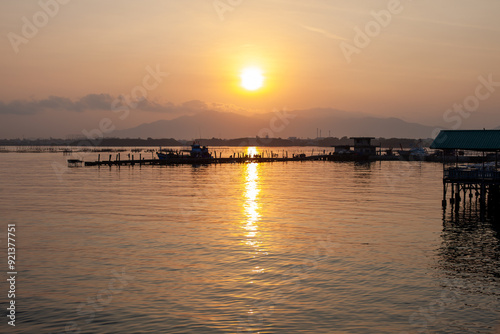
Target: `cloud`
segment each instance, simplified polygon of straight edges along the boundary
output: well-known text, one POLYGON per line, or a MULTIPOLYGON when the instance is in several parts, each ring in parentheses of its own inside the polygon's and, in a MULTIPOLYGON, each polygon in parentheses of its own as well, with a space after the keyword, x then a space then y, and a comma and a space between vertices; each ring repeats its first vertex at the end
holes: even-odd
MULTIPOLYGON (((54 96, 50 96, 50 97, 44 100, 36 101, 29 101, 28 103, 33 110, 31 111, 36 112, 37 107, 38 108, 51 109, 70 109, 74 107, 74 104, 70 99, 61 97, 54 96)), ((21 101, 16 101, 21 103, 23 102, 21 101)))
POLYGON ((198 100, 193 100, 185 102, 182 105, 183 108, 195 110, 205 110, 207 109, 207 105, 205 102, 198 100))
MULTIPOLYGON (((16 100, 9 102, 4 102, 0 101, 0 114, 29 115, 37 114, 46 110, 60 110, 78 112, 83 112, 87 110, 110 110, 114 102, 118 100, 121 106, 127 104, 122 97, 114 97, 109 94, 89 94, 79 99, 74 101, 66 97, 50 96, 48 98, 39 100, 16 100)), ((175 105, 169 102, 162 104, 144 99, 140 101, 136 101, 136 105, 135 109, 147 111, 166 112, 174 112, 179 109, 185 109, 184 107, 175 105)), ((192 103, 191 108, 196 106, 192 103)), ((198 105, 204 102, 199 101, 198 105)))
POLYGON ((248 114, 249 112, 254 113, 259 113, 264 112, 264 110, 243 108, 237 105, 225 103, 215 102, 209 102, 207 103, 206 104, 206 109, 218 111, 223 112, 233 112, 245 114, 248 114))
POLYGON ((69 98, 54 96, 49 96, 48 98, 40 100, 17 100, 7 103, 0 101, 0 114, 32 115, 48 109, 53 110, 65 110, 78 112, 82 112, 86 110, 103 110, 110 109, 110 105, 114 98, 108 94, 89 94, 76 101, 73 101, 69 98))
POLYGON ((18 101, 14 101, 7 104, 3 102, 0 101, 0 114, 11 114, 24 115, 28 115, 36 113, 36 108, 33 104, 32 102, 26 101, 22 101, 16 100, 18 101))
POLYGON ((307 30, 318 33, 322 35, 327 38, 337 40, 347 40, 347 39, 331 33, 323 29, 315 27, 305 25, 301 25, 301 27, 307 30))
POLYGON ((207 102, 199 100, 193 100, 187 101, 177 105, 170 102, 164 103, 166 104, 161 104, 144 99, 140 103, 139 101, 136 109, 147 111, 174 113, 193 114, 197 112, 210 110, 214 111, 225 112, 248 113, 249 112, 260 112, 257 110, 251 110, 232 104, 223 103, 217 102, 207 102))
POLYGON ((74 109, 72 109, 76 111, 93 110, 103 110, 110 109, 111 103, 115 100, 112 96, 108 94, 88 94, 82 98, 74 104, 74 109))
POLYGON ((7 103, 0 101, 0 115, 4 114, 19 115, 33 115, 48 110, 56 110, 76 112, 81 113, 90 110, 110 110, 114 108, 126 107, 135 110, 162 113, 177 114, 188 113, 192 114, 201 111, 212 110, 226 112, 248 112, 249 110, 235 105, 213 102, 206 102, 199 100, 192 100, 177 105, 170 102, 161 103, 145 99, 133 101, 128 100, 125 96, 114 97, 109 94, 89 94, 75 101, 65 97, 53 96, 40 100, 15 100, 7 103))

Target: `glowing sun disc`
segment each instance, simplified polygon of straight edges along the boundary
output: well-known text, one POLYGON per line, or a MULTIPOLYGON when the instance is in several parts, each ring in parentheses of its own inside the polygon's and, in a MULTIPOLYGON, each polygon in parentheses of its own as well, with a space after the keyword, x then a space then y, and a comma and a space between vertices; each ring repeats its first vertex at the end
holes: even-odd
POLYGON ((250 67, 242 70, 240 77, 241 79, 241 86, 246 89, 251 91, 256 90, 262 87, 263 86, 264 78, 263 74, 261 69, 254 67, 250 67))

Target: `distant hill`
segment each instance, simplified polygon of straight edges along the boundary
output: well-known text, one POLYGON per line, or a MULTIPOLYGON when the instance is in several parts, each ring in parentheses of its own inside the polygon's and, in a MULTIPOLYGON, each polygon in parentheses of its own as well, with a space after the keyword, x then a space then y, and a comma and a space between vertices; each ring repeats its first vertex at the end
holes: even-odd
POLYGON ((322 137, 367 136, 391 138, 395 137, 402 138, 431 138, 434 128, 416 123, 409 123, 397 118, 381 118, 365 116, 355 113, 351 113, 330 109, 310 109, 312 110, 288 111, 280 115, 272 113, 245 116, 240 114, 214 111, 204 111, 192 116, 184 116, 171 120, 160 120, 155 122, 142 124, 132 128, 114 131, 112 135, 119 138, 173 138, 180 139, 209 138, 238 138, 245 137, 266 136, 278 138, 298 137, 307 138, 316 138, 320 128, 322 137))

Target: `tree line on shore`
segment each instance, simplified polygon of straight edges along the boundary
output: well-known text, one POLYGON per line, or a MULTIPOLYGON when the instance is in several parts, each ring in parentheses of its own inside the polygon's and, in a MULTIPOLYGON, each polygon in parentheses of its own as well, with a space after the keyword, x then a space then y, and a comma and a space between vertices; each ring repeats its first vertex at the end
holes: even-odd
MULTIPOLYGON (((252 137, 250 138, 222 139, 218 138, 189 140, 178 140, 171 138, 156 139, 152 138, 143 139, 141 138, 105 138, 88 140, 83 138, 79 139, 0 139, 0 146, 56 146, 117 147, 148 147, 171 146, 184 146, 189 145, 195 141, 201 145, 212 146, 258 146, 277 147, 300 146, 309 146, 330 147, 340 145, 353 145, 353 140, 348 137, 336 138, 338 137, 314 138, 289 138, 285 139, 279 138, 268 138, 252 137)), ((390 138, 376 138, 372 140, 372 144, 386 148, 393 148, 397 149, 401 147, 406 148, 421 146, 428 147, 433 139, 390 138)))

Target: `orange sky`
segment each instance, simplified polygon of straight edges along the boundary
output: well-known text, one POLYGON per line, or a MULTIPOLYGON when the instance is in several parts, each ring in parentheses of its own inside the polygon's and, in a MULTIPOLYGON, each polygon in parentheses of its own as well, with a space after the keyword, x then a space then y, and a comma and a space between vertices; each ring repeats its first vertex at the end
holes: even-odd
MULTIPOLYGON (((208 0, 175 1, 161 0, 138 1, 56 0, 0 2, 0 43, 2 88, 0 92, 0 137, 20 136, 40 125, 50 128, 52 124, 62 125, 74 132, 86 122, 93 123, 111 110, 85 109, 74 111, 48 107, 41 103, 51 95, 76 101, 90 94, 107 94, 112 97, 130 94, 135 87, 143 85, 148 67, 168 73, 154 89, 147 90, 147 99, 159 107, 194 100, 223 104, 227 110, 270 111, 276 108, 300 109, 328 107, 349 111, 359 111, 382 117, 395 117, 431 125, 444 123, 443 114, 456 103, 461 103, 475 93, 481 77, 496 82, 468 119, 474 126, 499 126, 500 86, 500 2, 493 0, 470 1, 460 0, 319 1, 277 0, 228 1, 208 0), (245 66, 259 66, 266 77, 264 88, 252 93, 239 87, 238 75, 245 66), (24 104, 29 108, 22 116, 16 106, 24 104)), ((178 115, 183 111, 174 114, 139 108, 121 124, 122 128, 178 115)))

